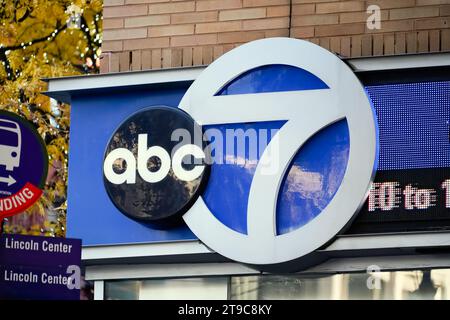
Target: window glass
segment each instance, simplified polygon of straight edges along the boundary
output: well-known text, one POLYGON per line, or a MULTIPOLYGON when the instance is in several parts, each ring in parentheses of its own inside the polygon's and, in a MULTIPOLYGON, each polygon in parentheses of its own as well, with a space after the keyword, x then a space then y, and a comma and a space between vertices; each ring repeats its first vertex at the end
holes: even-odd
POLYGON ((216 277, 214 278, 194 278, 172 279, 140 280, 110 281, 105 281, 105 287, 104 298, 107 300, 164 300, 168 299, 191 300, 214 300, 219 299, 226 300, 228 297, 228 285, 229 279, 225 277, 216 277))
POLYGON ((397 300, 408 299, 450 299, 450 269, 437 269, 424 271, 406 271, 363 273, 356 273, 316 276, 293 275, 285 276, 257 276, 235 277, 231 278, 230 299, 236 299, 322 299, 361 299, 366 300, 393 299, 397 300))
POLYGON ((420 270, 366 273, 352 273, 329 275, 316 275, 312 276, 300 275, 271 275, 232 277, 185 278, 169 279, 156 279, 105 281, 104 299, 151 300, 177 299, 182 300, 227 299, 238 300, 299 299, 374 300, 393 299, 397 300, 410 299, 425 299, 450 300, 450 269, 436 269, 432 270, 420 270))

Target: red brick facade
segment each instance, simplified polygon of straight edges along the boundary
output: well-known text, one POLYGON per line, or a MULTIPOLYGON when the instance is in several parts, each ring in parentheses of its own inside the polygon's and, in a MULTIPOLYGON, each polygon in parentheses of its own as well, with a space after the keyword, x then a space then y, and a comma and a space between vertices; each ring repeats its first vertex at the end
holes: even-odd
POLYGON ((280 36, 293 37, 308 40, 343 56, 350 57, 428 52, 450 51, 450 0, 285 0, 197 0, 193 1, 165 0, 104 0, 104 20, 102 72, 127 71, 208 64, 225 52, 243 43, 256 39, 280 36), (372 30, 367 27, 367 20, 371 14, 366 11, 370 5, 376 5, 380 7, 381 28, 372 30))

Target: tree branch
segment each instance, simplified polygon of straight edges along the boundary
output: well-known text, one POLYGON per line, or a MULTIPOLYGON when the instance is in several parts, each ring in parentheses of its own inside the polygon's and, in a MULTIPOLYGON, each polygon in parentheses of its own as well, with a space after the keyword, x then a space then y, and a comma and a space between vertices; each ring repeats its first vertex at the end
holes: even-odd
POLYGON ((15 79, 15 75, 11 67, 11 65, 6 55, 6 50, 3 50, 3 48, 0 48, 0 59, 3 63, 4 68, 7 75, 7 79, 9 80, 13 80, 15 79))
POLYGON ((17 20, 17 22, 21 23, 22 22, 27 18, 30 16, 31 12, 27 7, 25 14, 22 17, 17 20))
MULTIPOLYGON (((54 32, 50 33, 46 36, 32 40, 27 42, 23 42, 26 46, 30 46, 37 43, 45 41, 50 37, 51 37, 54 32)), ((9 50, 13 51, 14 50, 20 49, 24 46, 22 45, 12 45, 14 46, 4 47, 0 48, 0 50, 8 51, 9 50)), ((57 33, 55 36, 55 37, 62 31, 67 28, 67 24, 64 24, 63 26, 58 29, 57 28, 57 33)))
MULTIPOLYGON (((20 44, 22 45, 15 45, 11 46, 3 47, 0 48, 0 60, 4 62, 3 63, 8 80, 14 80, 17 76, 13 71, 11 67, 11 65, 7 57, 6 52, 8 51, 12 51, 20 49, 22 49, 24 45, 20 44)), ((56 38, 55 37, 62 31, 67 28, 67 24, 64 24, 64 25, 57 29, 56 28, 57 31, 55 36, 53 36, 54 31, 46 36, 39 38, 26 42, 25 43, 26 46, 31 46, 31 45, 45 41, 50 37, 56 38)))

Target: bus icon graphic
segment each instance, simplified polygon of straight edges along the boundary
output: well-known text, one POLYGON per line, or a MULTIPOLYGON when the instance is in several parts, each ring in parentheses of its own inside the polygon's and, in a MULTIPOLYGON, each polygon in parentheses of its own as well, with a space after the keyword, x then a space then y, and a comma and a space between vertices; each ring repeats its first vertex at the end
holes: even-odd
POLYGON ((9 120, 4 119, 0 119, 0 165, 6 166, 6 171, 12 171, 20 165, 21 143, 21 131, 19 126, 16 122, 9 120))

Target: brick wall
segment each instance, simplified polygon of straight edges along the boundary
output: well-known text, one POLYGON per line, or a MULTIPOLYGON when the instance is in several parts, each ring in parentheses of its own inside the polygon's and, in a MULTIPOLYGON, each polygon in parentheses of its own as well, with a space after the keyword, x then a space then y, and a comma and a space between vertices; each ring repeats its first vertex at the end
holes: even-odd
POLYGON ((309 40, 343 56, 350 57, 445 51, 450 51, 450 0, 291 0, 199 0, 191 1, 169 0, 104 0, 104 20, 102 72, 109 72, 150 69, 208 64, 225 52, 245 42, 266 37, 287 36, 309 40), (381 9, 381 30, 368 30, 366 23, 369 14, 365 11, 369 5, 378 5, 381 9))

